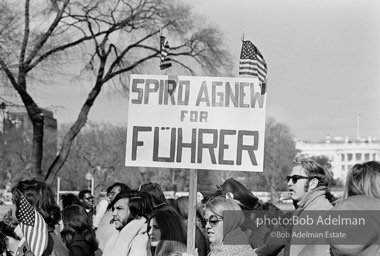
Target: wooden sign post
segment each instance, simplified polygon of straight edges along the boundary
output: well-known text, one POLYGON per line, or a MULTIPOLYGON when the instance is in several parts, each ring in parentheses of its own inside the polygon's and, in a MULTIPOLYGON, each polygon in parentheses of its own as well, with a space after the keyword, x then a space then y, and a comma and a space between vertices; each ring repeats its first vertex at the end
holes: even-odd
POLYGON ((195 238, 196 222, 196 218, 197 196, 197 170, 195 169, 190 169, 190 175, 189 194, 188 217, 187 238, 187 253, 191 255, 194 251, 195 247, 195 238))

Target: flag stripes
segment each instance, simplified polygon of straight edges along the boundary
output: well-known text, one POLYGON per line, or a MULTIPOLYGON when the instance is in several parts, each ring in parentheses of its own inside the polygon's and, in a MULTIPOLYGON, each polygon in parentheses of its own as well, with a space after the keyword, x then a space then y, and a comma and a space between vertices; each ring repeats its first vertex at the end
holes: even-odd
POLYGON ((167 57, 170 49, 168 41, 164 36, 160 36, 160 69, 162 70, 170 67, 171 65, 172 67, 171 59, 167 57))
POLYGON ((32 253, 36 256, 41 256, 47 246, 48 240, 48 236, 47 225, 41 214, 31 206, 29 202, 24 198, 26 197, 22 196, 21 197, 20 203, 16 213, 16 216, 19 221, 19 225, 26 240, 26 241, 30 248, 32 253))

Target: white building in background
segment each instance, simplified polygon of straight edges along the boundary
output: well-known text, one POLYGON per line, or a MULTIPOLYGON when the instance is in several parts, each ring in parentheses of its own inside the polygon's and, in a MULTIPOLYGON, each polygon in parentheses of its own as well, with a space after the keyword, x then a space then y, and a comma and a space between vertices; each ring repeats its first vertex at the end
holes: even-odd
POLYGON ((296 141, 296 148, 300 150, 300 154, 308 156, 326 156, 331 162, 334 178, 345 180, 348 171, 354 164, 373 160, 380 161, 380 141, 378 141, 374 138, 369 137, 366 139, 362 139, 355 141, 351 141, 348 137, 344 138, 340 137, 335 137, 331 140, 330 136, 326 136, 326 140, 322 142, 316 142, 296 141))

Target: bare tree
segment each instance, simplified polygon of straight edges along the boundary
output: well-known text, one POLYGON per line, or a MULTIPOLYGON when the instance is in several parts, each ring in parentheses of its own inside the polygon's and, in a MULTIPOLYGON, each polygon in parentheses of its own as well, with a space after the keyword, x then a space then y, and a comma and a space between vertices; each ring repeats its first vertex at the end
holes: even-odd
MULTIPOLYGON (((126 169, 125 164, 125 146, 126 128, 115 126, 108 124, 101 124, 89 122, 84 130, 73 141, 71 153, 62 169, 60 176, 64 189, 73 190, 79 190, 87 186, 83 178, 89 171, 95 179, 95 195, 97 196, 99 192, 115 182, 122 182, 135 189, 141 183, 140 174, 138 169, 130 168, 126 169)), ((60 133, 62 136, 66 133, 69 127, 65 126, 60 133)))
MULTIPOLYGON (((150 0, 107 0, 64 0, 36 1, 24 0, 23 15, 19 15, 20 1, 8 1, 3 3, 9 10, 9 23, 13 29, 6 31, 13 34, 11 38, 0 42, 0 67, 7 80, 20 96, 33 125, 33 134, 31 156, 31 168, 35 176, 43 177, 50 183, 63 165, 69 155, 72 142, 87 121, 87 117, 91 108, 104 85, 111 84, 131 72, 140 72, 159 58, 159 33, 162 29, 172 36, 170 56, 178 68, 178 73, 195 75, 200 71, 215 75, 230 69, 228 53, 222 48, 221 33, 214 27, 195 16, 188 5, 180 1, 150 0), (40 108, 30 92, 30 85, 34 79, 42 80, 45 75, 58 73, 54 67, 71 65, 72 56, 80 56, 83 64, 81 68, 93 73, 91 81, 93 85, 84 103, 76 120, 64 138, 57 156, 45 173, 42 169, 44 126, 44 117, 40 108)), ((6 32, 2 26, 0 32, 2 36, 6 32)))
POLYGON ((264 154, 264 169, 263 173, 256 173, 249 175, 250 183, 254 187, 250 188, 254 190, 269 189, 273 196, 275 196, 275 192, 284 188, 286 188, 286 184, 285 177, 289 172, 293 160, 297 152, 295 146, 295 142, 288 126, 282 123, 278 122, 273 118, 269 118, 266 122, 264 154))

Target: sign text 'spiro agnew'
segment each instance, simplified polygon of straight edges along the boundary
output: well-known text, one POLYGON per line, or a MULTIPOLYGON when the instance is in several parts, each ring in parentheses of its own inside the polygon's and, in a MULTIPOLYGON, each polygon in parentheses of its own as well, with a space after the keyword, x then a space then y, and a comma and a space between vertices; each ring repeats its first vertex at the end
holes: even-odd
POLYGON ((257 78, 194 77, 182 76, 142 75, 131 75, 128 114, 126 157, 126 166, 135 166, 201 169, 207 169, 263 172, 263 167, 266 94, 261 95, 261 88, 257 78))

